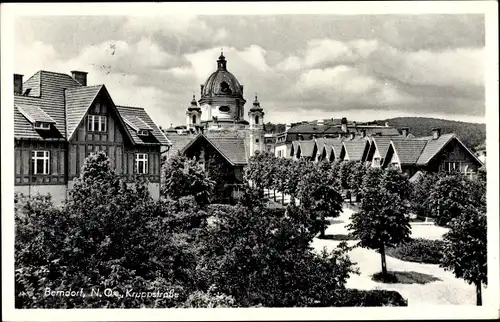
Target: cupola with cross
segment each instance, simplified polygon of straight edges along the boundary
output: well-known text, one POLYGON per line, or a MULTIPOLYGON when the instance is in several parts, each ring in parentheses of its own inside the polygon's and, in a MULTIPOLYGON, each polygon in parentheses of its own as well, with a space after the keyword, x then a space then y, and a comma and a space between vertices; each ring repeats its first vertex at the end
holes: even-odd
POLYGON ((236 122, 243 120, 244 116, 244 105, 246 102, 243 96, 243 85, 240 84, 235 76, 227 70, 227 61, 222 52, 217 61, 217 69, 212 73, 201 87, 201 97, 199 103, 202 113, 202 123, 213 123, 216 119, 218 125, 225 126, 223 125, 231 126, 236 122))

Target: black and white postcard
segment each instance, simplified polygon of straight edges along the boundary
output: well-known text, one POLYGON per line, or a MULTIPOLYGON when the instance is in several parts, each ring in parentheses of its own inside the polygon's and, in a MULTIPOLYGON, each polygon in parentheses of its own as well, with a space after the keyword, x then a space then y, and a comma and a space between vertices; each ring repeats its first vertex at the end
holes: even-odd
POLYGON ((400 2, 275 2, 7 4, 2 4, 2 313, 8 321, 237 320, 499 318, 498 153, 498 3, 493 1, 400 2))

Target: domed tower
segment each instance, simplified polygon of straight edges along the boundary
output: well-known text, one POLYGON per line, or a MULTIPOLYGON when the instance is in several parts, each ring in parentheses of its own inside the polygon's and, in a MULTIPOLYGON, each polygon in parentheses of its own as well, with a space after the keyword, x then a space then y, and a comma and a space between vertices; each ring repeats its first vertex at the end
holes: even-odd
POLYGON ((201 109, 197 104, 195 97, 193 93, 193 98, 190 105, 187 110, 186 115, 186 125, 188 129, 191 128, 195 128, 200 125, 201 117, 201 113, 202 115, 201 109))
POLYGON ((217 70, 209 76, 205 83, 201 87, 201 98, 199 102, 202 112, 200 121, 209 123, 209 127, 214 126, 221 127, 232 126, 236 122, 244 119, 244 105, 246 102, 243 96, 243 85, 240 84, 234 75, 227 70, 227 62, 222 52, 217 62, 217 70))
POLYGON ((264 151, 264 113, 256 94, 253 104, 252 108, 248 111, 249 121, 249 135, 250 157, 257 151, 264 151))

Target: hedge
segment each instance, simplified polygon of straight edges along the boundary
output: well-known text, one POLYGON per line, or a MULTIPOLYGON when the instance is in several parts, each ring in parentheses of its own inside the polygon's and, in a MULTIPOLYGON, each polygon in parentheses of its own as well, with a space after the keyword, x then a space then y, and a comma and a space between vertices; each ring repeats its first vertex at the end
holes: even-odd
POLYGON ((440 260, 442 257, 442 253, 444 242, 440 240, 431 240, 419 238, 417 239, 413 239, 407 243, 401 244, 395 247, 387 247, 386 251, 386 255, 405 261, 415 262, 420 263, 435 264, 439 264, 440 260))
POLYGON ((370 307, 393 306, 408 306, 407 300, 398 292, 390 290, 368 290, 348 289, 338 291, 331 301, 324 301, 317 306, 351 307, 370 307))

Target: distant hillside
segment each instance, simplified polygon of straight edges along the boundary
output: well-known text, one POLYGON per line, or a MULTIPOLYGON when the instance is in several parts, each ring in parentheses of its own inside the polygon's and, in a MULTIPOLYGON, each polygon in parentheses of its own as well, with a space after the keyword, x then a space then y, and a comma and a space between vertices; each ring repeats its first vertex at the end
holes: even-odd
POLYGON ((432 128, 441 128, 441 133, 448 133, 452 132, 456 134, 464 144, 473 149, 484 142, 486 138, 486 124, 462 122, 440 119, 417 117, 398 117, 389 119, 375 121, 377 124, 382 125, 387 121, 390 125, 398 128, 405 127, 409 127, 411 133, 418 137, 419 136, 426 136, 431 135, 432 128))

